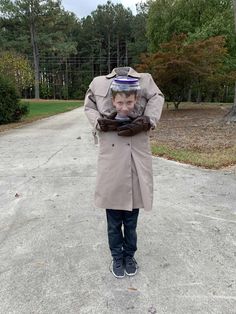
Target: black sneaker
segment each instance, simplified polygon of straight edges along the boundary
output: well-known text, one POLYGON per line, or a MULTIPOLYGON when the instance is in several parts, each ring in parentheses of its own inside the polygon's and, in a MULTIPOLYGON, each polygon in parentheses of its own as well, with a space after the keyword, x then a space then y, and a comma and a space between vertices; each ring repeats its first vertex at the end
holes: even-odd
POLYGON ((125 274, 124 266, 122 257, 121 259, 116 259, 114 258, 111 264, 110 269, 110 270, 115 277, 118 278, 124 278, 125 274))
POLYGON ((125 273, 129 276, 134 276, 137 272, 138 266, 136 261, 134 257, 128 256, 126 256, 124 260, 125 260, 125 273))

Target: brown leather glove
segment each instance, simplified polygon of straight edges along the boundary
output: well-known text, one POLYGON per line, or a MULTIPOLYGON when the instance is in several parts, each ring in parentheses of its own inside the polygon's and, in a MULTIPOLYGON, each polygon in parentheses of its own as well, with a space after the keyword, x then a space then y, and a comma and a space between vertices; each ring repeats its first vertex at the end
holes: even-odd
POLYGON ((117 116, 117 112, 114 112, 112 113, 106 117, 102 118, 98 118, 98 120, 97 120, 101 130, 104 132, 111 131, 117 131, 117 128, 121 125, 118 120, 115 120, 116 114, 117 116))
POLYGON ((148 131, 151 127, 150 118, 147 116, 141 116, 139 117, 132 121, 134 122, 118 127, 117 129, 119 137, 120 136, 133 136, 143 131, 148 131))

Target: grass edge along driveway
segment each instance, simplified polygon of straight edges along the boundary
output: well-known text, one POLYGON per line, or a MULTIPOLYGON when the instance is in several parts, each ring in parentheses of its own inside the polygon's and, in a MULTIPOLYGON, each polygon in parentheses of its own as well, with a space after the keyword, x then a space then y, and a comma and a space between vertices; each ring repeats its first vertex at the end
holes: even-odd
POLYGON ((10 129, 17 128, 29 123, 54 115, 72 110, 82 106, 83 105, 83 101, 79 100, 68 100, 70 101, 64 100, 21 100, 21 103, 28 103, 29 105, 30 110, 29 114, 21 119, 20 121, 12 123, 0 125, 0 132, 6 131, 10 129))
POLYGON ((153 155, 165 158, 170 160, 174 160, 182 163, 189 164, 196 166, 209 169, 220 169, 236 165, 236 146, 229 148, 223 149, 225 150, 216 149, 212 152, 202 152, 194 150, 188 149, 181 149, 170 147, 167 145, 159 145, 152 141, 151 146, 153 155))
MULTIPOLYGON (((174 160, 179 162, 193 165, 205 168, 214 169, 219 169, 224 168, 230 166, 236 165, 236 147, 229 148, 224 150, 217 150, 217 149, 213 152, 205 153, 191 150, 191 148, 187 149, 180 149, 168 146, 168 144, 162 144, 160 145, 154 141, 151 142, 152 154, 155 156, 163 157, 167 159, 174 160)), ((66 112, 77 108, 83 106, 83 101, 81 100, 68 101, 62 100, 22 100, 22 103, 26 102, 29 103, 30 109, 30 114, 18 122, 2 125, 0 125, 0 132, 19 127, 28 123, 44 118, 60 113, 66 112)))

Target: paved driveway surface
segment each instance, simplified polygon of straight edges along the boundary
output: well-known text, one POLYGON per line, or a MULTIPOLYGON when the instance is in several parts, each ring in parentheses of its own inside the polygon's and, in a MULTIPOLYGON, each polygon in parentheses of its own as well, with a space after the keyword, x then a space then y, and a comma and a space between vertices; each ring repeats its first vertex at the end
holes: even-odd
POLYGON ((93 208, 93 190, 95 185, 97 148, 93 143, 89 125, 83 113, 83 107, 75 110, 49 118, 0 134, 0 313, 48 313, 145 314, 190 314, 194 313, 207 314, 236 314, 236 174, 230 172, 205 170, 157 158, 153 159, 155 190, 155 200, 153 213, 141 212, 138 229, 138 251, 136 256, 140 266, 139 273, 133 278, 115 279, 108 270, 110 259, 107 242, 104 210, 93 208))

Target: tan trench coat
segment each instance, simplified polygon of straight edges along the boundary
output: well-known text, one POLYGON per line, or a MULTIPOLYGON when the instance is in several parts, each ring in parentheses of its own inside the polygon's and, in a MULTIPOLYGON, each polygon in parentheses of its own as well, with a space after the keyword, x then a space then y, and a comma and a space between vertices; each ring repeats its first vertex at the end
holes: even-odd
POLYGON ((161 115, 164 100, 164 96, 154 82, 151 75, 147 73, 138 73, 130 67, 124 68, 115 68, 109 75, 96 77, 91 83, 87 92, 85 99, 85 113, 93 128, 94 135, 98 134, 99 138, 99 150, 97 176, 95 195, 95 205, 100 208, 106 208, 132 211, 133 208, 143 208, 148 211, 152 209, 153 195, 152 159, 149 140, 149 132, 143 132, 131 137, 118 136, 116 132, 105 132, 99 131, 99 127, 97 119, 111 114, 114 110, 111 99, 110 86, 113 78, 117 75, 127 75, 132 77, 139 78, 141 89, 141 94, 135 108, 132 113, 133 117, 145 115, 150 117, 153 129, 155 127, 161 115))

